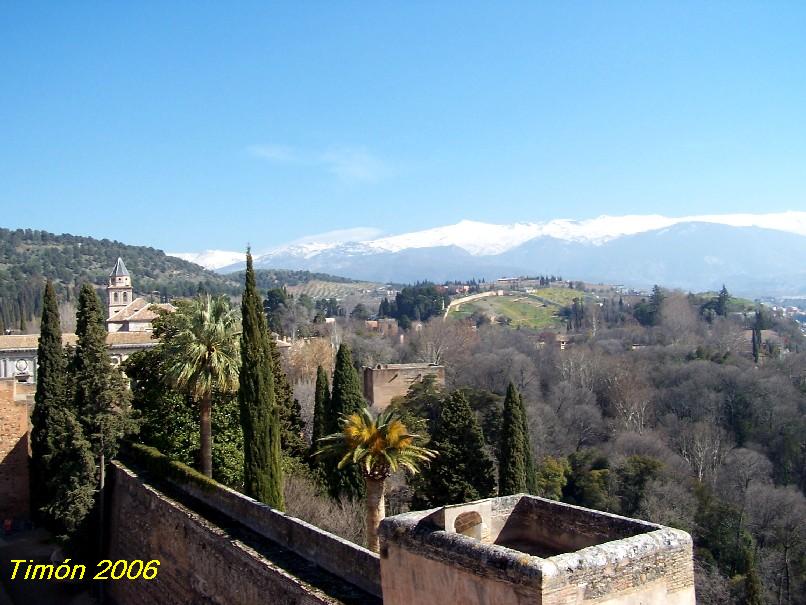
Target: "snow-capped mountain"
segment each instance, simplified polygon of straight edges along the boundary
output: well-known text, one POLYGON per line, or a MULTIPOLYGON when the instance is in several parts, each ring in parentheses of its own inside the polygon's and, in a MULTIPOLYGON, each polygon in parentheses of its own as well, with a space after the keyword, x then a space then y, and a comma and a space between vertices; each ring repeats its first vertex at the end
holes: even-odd
MULTIPOLYGON (((731 279, 747 292, 755 291, 754 283, 785 282, 786 288, 806 291, 806 211, 769 214, 744 214, 671 217, 656 215, 603 216, 581 221, 562 219, 536 223, 490 224, 466 220, 452 225, 361 241, 318 241, 308 237, 255 256, 255 268, 310 269, 362 279, 403 282, 426 279, 439 280, 475 277, 495 278, 505 274, 552 273, 592 281, 617 281, 638 286, 654 283, 696 289, 711 288, 731 279)), ((190 254, 174 255, 225 272, 243 268, 243 253, 208 251, 197 256, 190 254)))
POLYGON ((241 262, 243 262, 244 256, 244 252, 237 252, 221 250, 203 250, 205 251, 194 253, 179 253, 167 252, 166 254, 203 266, 204 268, 214 270, 241 262))

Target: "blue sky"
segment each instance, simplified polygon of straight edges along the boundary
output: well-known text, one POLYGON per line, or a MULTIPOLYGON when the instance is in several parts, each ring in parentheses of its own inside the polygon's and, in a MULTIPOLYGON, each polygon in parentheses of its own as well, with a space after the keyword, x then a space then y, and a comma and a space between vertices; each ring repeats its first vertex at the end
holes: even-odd
POLYGON ((593 217, 600 214, 761 212, 806 209, 806 4, 799 2, 472 3, 464 2, 270 2, 5 3, 0 11, 0 199, 5 227, 30 227, 110 238, 172 250, 241 249, 249 242, 258 250, 311 234, 360 227, 392 234, 470 219, 503 222, 593 217))

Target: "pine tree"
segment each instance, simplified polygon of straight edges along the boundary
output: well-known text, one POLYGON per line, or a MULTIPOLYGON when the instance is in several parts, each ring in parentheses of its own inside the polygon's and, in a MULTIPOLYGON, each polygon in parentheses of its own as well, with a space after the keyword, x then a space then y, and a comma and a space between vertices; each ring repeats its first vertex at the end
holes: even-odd
POLYGON ((518 393, 511 382, 508 387, 504 403, 503 418, 499 456, 499 488, 498 492, 500 496, 509 495, 525 492, 527 479, 526 472, 526 439, 523 433, 524 422, 521 416, 521 409, 518 393))
POLYGON ((307 453, 308 447, 304 437, 305 425, 301 415, 301 408, 299 402, 293 396, 293 389, 290 384, 282 364, 281 353, 273 336, 269 334, 269 343, 271 359, 271 368, 274 381, 274 393, 280 419, 281 441, 281 448, 287 455, 303 459, 307 453))
MULTIPOLYGON (((348 345, 342 343, 337 353, 331 395, 331 406, 325 422, 326 434, 331 434, 339 432, 341 419, 361 410, 365 404, 357 372, 352 362, 351 352, 348 345)), ((357 499, 363 496, 364 490, 364 483, 359 470, 354 464, 340 470, 336 467, 338 460, 327 460, 326 472, 330 495, 335 498, 346 496, 352 499, 357 499)))
POLYGON ((247 250, 247 262, 244 293, 242 299, 241 369, 238 395, 244 439, 244 489, 246 494, 271 506, 282 510, 284 506, 281 458, 279 409, 275 402, 271 355, 267 326, 260 298, 257 293, 251 253, 247 250))
POLYGON ((318 450, 317 441, 327 435, 326 424, 330 408, 330 396, 328 378, 326 371, 320 364, 317 368, 317 373, 315 391, 315 398, 312 433, 311 454, 318 450))
POLYGON ((465 502, 492 496, 495 489, 494 466, 484 447, 483 433, 467 400, 460 392, 456 391, 446 399, 431 432, 432 440, 428 447, 438 452, 436 459, 422 472, 422 481, 418 484, 413 504, 417 509, 465 502))
POLYGON ((71 363, 70 372, 73 379, 73 392, 74 412, 91 447, 94 458, 98 464, 102 465, 117 453, 121 438, 133 428, 129 412, 130 395, 126 381, 120 371, 111 365, 106 343, 107 332, 105 328, 101 304, 94 288, 89 284, 83 284, 79 297, 77 315, 77 345, 71 363))

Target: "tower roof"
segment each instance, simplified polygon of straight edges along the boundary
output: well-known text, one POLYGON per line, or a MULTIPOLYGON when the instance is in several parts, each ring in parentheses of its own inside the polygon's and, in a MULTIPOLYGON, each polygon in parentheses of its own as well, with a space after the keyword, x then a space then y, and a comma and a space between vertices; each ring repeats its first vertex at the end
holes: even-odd
POLYGON ((123 258, 118 257, 115 265, 109 277, 124 276, 128 276, 130 275, 122 259, 123 258))

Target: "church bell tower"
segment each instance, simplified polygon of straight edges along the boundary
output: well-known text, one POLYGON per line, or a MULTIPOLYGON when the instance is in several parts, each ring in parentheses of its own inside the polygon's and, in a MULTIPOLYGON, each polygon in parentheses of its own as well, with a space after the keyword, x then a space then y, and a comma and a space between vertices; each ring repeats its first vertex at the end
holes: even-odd
POLYGON ((133 298, 133 289, 131 283, 131 277, 121 257, 119 257, 108 279, 107 291, 109 318, 132 302, 133 298))

